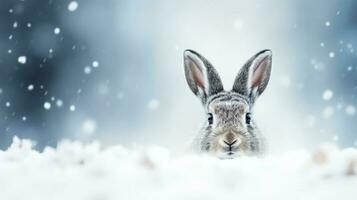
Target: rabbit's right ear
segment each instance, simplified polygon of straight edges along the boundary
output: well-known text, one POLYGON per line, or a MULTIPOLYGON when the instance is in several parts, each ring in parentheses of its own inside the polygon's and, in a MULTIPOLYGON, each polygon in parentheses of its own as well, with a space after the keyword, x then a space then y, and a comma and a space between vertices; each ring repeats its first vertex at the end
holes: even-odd
POLYGON ((267 49, 262 51, 261 51, 256 54, 242 67, 235 80, 232 90, 233 91, 249 98, 251 104, 254 104, 255 100, 261 95, 267 86, 269 81, 272 65, 272 52, 267 49))
POLYGON ((213 66, 202 56, 196 52, 192 50, 184 50, 184 62, 185 74, 187 82, 189 86, 193 93, 201 99, 204 104, 208 97, 212 95, 216 94, 224 90, 221 80, 218 74, 213 66))

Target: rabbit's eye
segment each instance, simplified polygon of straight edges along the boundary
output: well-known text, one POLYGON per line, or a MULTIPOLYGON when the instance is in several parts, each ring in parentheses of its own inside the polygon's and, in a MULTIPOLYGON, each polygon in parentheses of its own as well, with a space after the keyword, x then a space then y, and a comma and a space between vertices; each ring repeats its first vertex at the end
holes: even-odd
POLYGON ((246 124, 250 124, 251 122, 251 113, 246 113, 246 124))
POLYGON ((208 122, 211 126, 213 123, 213 117, 212 113, 208 113, 208 122))

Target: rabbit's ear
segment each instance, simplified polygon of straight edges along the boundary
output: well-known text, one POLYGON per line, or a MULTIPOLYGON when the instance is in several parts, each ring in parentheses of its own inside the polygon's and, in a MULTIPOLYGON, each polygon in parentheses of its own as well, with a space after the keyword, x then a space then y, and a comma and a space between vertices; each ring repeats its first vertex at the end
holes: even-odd
POLYGON ((192 50, 184 50, 184 62, 185 74, 187 82, 189 86, 193 93, 201 99, 204 104, 208 97, 218 93, 224 90, 221 80, 218 74, 212 65, 202 56, 196 52, 192 50))
POLYGON ((239 72, 234 82, 232 91, 236 92, 245 96, 250 100, 253 105, 257 97, 261 95, 267 86, 268 82, 269 82, 272 65, 272 52, 269 50, 263 50, 256 54, 251 58, 247 62, 242 68, 239 72))

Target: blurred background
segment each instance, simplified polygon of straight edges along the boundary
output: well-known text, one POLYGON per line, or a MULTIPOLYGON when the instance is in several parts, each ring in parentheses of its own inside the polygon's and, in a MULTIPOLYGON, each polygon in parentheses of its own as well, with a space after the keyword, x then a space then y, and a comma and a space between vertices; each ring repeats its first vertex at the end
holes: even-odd
POLYGON ((210 60, 220 74, 226 89, 230 89, 236 74, 245 61, 260 50, 268 48, 273 50, 273 71, 269 85, 256 104, 254 117, 268 140, 271 152, 300 148, 312 148, 324 142, 334 142, 341 146, 357 145, 356 95, 357 91, 357 38, 357 2, 352 0, 312 1, 276 1, 254 0, 250 1, 188 0, 173 1, 161 0, 80 0, 76 1, 64 0, 2 0, 0 10, 0 149, 6 149, 14 136, 33 139, 40 149, 47 145, 55 146, 59 140, 68 139, 87 141, 98 140, 107 145, 117 144, 132 145, 161 145, 172 148, 183 148, 198 131, 205 118, 200 102, 191 92, 186 84, 183 71, 183 51, 188 48, 196 50, 210 60))

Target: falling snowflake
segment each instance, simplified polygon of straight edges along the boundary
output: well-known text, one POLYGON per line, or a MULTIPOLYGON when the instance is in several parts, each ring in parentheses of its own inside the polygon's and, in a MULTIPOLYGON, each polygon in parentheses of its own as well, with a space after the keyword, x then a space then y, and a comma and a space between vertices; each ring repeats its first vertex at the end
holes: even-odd
POLYGON ((30 91, 34 90, 34 86, 35 85, 31 84, 29 85, 28 85, 27 89, 30 91))
POLYGON ((93 61, 92 66, 95 68, 99 67, 99 62, 97 61, 93 61))
POLYGON ((60 34, 61 30, 59 27, 56 27, 54 30, 54 34, 57 34, 55 35, 60 34))
POLYGON ((85 120, 82 124, 81 129, 82 133, 83 133, 87 135, 89 135, 93 134, 96 130, 96 123, 95 121, 91 119, 89 119, 85 120))
POLYGON ((76 107, 74 105, 70 105, 69 110, 72 112, 76 110, 76 107))
POLYGON ((21 64, 26 64, 27 60, 27 57, 25 56, 22 56, 18 57, 18 62, 21 64))
POLYGON ((43 106, 45 108, 43 109, 49 110, 51 107, 51 103, 49 102, 45 102, 43 106))
POLYGON ((333 52, 329 52, 329 56, 330 58, 334 58, 335 57, 335 53, 333 52))
POLYGON ((84 73, 86 74, 90 74, 91 72, 92 71, 90 66, 86 66, 84 69, 84 73))
POLYGON ((74 1, 71 1, 68 5, 68 10, 72 12, 76 11, 79 5, 78 2, 74 1))
POLYGON ((63 105, 63 101, 61 99, 57 99, 56 104, 57 107, 62 107, 63 105))
POLYGON ((331 100, 333 96, 333 92, 332 91, 328 89, 329 90, 325 90, 322 96, 322 98, 326 101, 330 100, 330 98, 331 100))
POLYGON ((330 21, 326 21, 325 24, 326 27, 329 27, 331 25, 330 21))
POLYGON ((354 106, 353 105, 349 105, 347 106, 346 106, 345 110, 346 114, 352 116, 356 114, 356 110, 354 106))

